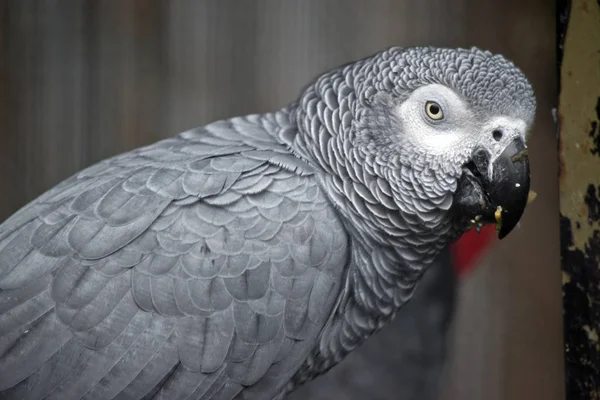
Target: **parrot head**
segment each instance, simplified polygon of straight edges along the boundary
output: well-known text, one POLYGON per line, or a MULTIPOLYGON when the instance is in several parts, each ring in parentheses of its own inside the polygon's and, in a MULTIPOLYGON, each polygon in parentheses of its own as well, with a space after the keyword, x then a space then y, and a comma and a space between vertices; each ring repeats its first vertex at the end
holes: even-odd
POLYGON ((371 232, 380 230, 379 240, 384 236, 402 238, 400 242, 413 249, 451 236, 453 241, 475 224, 497 223, 497 236, 502 239, 517 225, 525 209, 529 192, 530 172, 526 141, 535 117, 536 101, 532 87, 522 72, 503 56, 476 49, 415 48, 392 48, 357 62, 345 65, 318 78, 301 96, 298 103, 297 120, 303 134, 296 137, 295 147, 328 170, 334 200, 342 205, 340 209, 371 232))

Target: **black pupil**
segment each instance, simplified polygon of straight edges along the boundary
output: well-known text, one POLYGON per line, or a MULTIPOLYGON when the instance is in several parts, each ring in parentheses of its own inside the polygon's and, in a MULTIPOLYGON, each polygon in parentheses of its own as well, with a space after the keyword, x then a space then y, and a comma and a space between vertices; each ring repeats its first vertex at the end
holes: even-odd
POLYGON ((439 106, 435 105, 436 104, 431 104, 430 107, 430 112, 434 115, 435 115, 439 114, 440 110, 439 106))

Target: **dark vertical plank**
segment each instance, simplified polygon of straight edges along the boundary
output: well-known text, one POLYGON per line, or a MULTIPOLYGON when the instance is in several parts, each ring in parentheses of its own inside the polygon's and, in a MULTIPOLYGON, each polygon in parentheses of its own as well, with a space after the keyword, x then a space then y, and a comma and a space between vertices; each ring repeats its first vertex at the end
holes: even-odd
POLYGON ((168 130, 170 134, 204 124, 216 119, 226 118, 235 115, 257 112, 255 93, 256 74, 261 62, 256 58, 255 47, 257 33, 256 18, 256 6, 254 2, 237 2, 211 0, 199 2, 191 0, 182 0, 169 3, 168 16, 168 35, 167 44, 169 55, 169 81, 168 130))
POLYGON ((2 64, 2 85, 0 85, 3 102, 6 108, 3 112, 1 123, 0 170, 4 173, 1 186, 3 196, 0 210, 0 214, 3 219, 25 201, 31 198, 37 191, 32 187, 31 180, 26 170, 28 163, 25 157, 26 151, 14 152, 15 148, 27 149, 33 135, 18 135, 27 128, 22 114, 33 111, 32 96, 25 90, 25 84, 34 80, 35 74, 33 70, 37 58, 36 47, 39 47, 38 38, 38 32, 33 15, 27 15, 23 9, 27 2, 17 4, 13 2, 3 2, 2 7, 2 44, 0 60, 2 64))
POLYGON ((109 1, 97 2, 86 2, 85 15, 86 27, 85 31, 86 53, 85 103, 87 110, 85 135, 88 139, 85 151, 87 161, 92 162, 155 140, 163 135, 165 116, 164 110, 165 100, 163 89, 166 78, 166 58, 164 35, 165 22, 162 2, 156 1, 109 1))
POLYGON ((9 177, 17 175, 18 168, 16 159, 10 156, 7 150, 16 147, 16 136, 12 133, 17 131, 18 120, 16 107, 17 97, 17 89, 13 78, 10 55, 11 49, 9 37, 14 29, 14 18, 7 2, 0 2, 0 193, 5 194, 0 196, 0 219, 4 219, 9 213, 20 205, 24 191, 21 186, 21 197, 18 190, 10 186, 9 177))
POLYGON ((132 64, 129 68, 129 75, 124 80, 130 79, 129 109, 131 114, 125 116, 129 121, 129 130, 133 134, 125 136, 130 140, 123 146, 128 149, 153 142, 171 134, 167 130, 168 104, 168 85, 169 73, 168 64, 169 60, 168 43, 168 20, 167 15, 169 7, 168 1, 160 0, 134 0, 132 12, 133 34, 130 51, 132 55, 132 64))
POLYGON ((81 55, 81 45, 78 34, 81 24, 79 16, 80 4, 75 1, 70 1, 72 7, 60 7, 57 1, 40 2, 27 0, 21 2, 11 1, 3 3, 3 43, 0 58, 2 62, 2 85, 6 119, 2 119, 1 126, 3 142, 0 151, 2 162, 1 166, 7 177, 3 182, 2 192, 5 198, 0 207, 0 214, 4 217, 10 212, 82 165, 79 152, 81 107, 75 96, 80 88, 79 77, 82 72, 81 55))

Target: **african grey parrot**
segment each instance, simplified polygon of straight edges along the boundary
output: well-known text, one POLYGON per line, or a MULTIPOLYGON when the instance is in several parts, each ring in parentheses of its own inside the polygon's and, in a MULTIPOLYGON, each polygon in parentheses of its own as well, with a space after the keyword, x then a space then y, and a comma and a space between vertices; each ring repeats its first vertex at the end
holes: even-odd
POLYGON ((532 88, 522 72, 504 57, 477 49, 399 48, 392 48, 323 74, 303 90, 297 101, 275 112, 218 121, 98 163, 78 173, 37 198, 0 225, 0 399, 280 399, 300 385, 327 371, 391 320, 412 295, 422 275, 460 235, 473 225, 497 222, 498 237, 505 237, 517 224, 526 206, 529 189, 529 164, 525 144, 537 108, 532 88))

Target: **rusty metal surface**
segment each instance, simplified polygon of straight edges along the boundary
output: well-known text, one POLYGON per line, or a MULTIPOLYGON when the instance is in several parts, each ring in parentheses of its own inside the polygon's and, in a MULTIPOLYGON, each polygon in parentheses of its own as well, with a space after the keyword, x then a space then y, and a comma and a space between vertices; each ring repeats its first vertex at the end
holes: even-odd
POLYGON ((560 201, 562 273, 566 382, 567 399, 600 399, 600 202, 600 2, 593 0, 574 0, 571 5, 564 43, 560 79, 560 99, 559 108, 560 130, 560 201))

